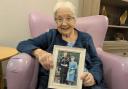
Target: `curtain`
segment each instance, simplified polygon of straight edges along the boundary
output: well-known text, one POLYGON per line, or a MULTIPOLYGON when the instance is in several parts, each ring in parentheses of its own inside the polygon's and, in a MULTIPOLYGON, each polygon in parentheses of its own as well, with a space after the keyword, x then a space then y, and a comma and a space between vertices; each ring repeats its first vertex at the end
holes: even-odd
POLYGON ((80 12, 79 10, 79 16, 85 16, 98 15, 99 14, 100 4, 100 0, 80 0, 79 3, 79 8, 80 12))

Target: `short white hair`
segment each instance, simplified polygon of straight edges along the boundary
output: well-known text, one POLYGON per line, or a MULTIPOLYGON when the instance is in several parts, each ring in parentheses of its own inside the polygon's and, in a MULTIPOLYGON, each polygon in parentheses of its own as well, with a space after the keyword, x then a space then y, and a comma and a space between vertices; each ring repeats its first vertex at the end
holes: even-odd
POLYGON ((76 17, 76 8, 75 7, 71 2, 67 1, 60 1, 58 2, 57 2, 53 10, 54 15, 54 17, 56 13, 59 8, 69 8, 73 13, 74 17, 76 17))

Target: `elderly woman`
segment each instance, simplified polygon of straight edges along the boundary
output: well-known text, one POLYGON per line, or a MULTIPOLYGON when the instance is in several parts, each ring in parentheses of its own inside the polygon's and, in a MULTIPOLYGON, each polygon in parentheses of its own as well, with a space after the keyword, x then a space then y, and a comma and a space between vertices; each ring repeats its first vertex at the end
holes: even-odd
POLYGON ((38 80, 37 89, 47 89, 48 79, 49 73, 49 69, 53 67, 53 55, 52 57, 53 46, 56 45, 69 46, 74 47, 85 48, 87 49, 86 56, 86 62, 85 60, 86 65, 85 68, 89 71, 87 72, 83 72, 82 76, 81 74, 81 78, 83 81, 83 89, 85 88, 88 89, 104 89, 103 72, 103 67, 101 61, 97 55, 92 39, 90 35, 86 33, 81 32, 75 28, 76 21, 75 8, 72 3, 68 2, 58 2, 55 7, 54 10, 54 18, 56 23, 57 29, 50 29, 49 32, 47 32, 35 38, 26 40, 19 43, 18 47, 17 48, 20 52, 24 52, 29 54, 37 59, 39 62, 40 63, 39 70, 38 80))

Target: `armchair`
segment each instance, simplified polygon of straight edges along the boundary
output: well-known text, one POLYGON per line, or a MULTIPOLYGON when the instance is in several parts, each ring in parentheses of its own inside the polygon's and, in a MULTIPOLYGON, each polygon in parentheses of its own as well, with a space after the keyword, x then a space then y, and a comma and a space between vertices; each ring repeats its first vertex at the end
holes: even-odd
MULTIPOLYGON (((103 51, 102 49, 103 43, 107 29, 108 25, 108 21, 107 17, 100 15, 96 15, 98 16, 80 17, 77 20, 77 25, 76 27, 82 31, 89 33, 93 38, 94 44, 97 50, 97 52, 103 63, 104 71, 104 77, 109 89, 128 89, 128 58, 126 58, 114 55, 103 51)), ((21 53, 15 56, 10 59, 7 65, 6 75, 7 83, 7 88, 10 89, 35 89, 37 81, 38 69, 38 63, 36 59, 35 61, 32 57, 25 53, 21 53)), ((29 14, 29 22, 30 30, 32 37, 35 37, 44 32, 48 31, 49 28, 53 28, 56 26, 52 17, 41 14, 41 13, 34 12, 29 14)))

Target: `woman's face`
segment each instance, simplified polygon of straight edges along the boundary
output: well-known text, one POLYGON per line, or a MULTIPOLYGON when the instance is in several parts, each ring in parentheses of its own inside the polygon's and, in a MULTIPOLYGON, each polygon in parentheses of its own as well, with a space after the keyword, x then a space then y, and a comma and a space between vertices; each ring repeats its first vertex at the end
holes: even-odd
POLYGON ((68 8, 61 8, 59 9, 58 9, 55 15, 55 19, 57 26, 59 32, 63 35, 68 35, 69 34, 74 30, 76 21, 72 11, 68 8))
POLYGON ((74 61, 75 59, 75 57, 71 57, 71 61, 74 61))

